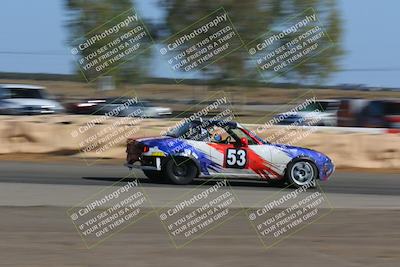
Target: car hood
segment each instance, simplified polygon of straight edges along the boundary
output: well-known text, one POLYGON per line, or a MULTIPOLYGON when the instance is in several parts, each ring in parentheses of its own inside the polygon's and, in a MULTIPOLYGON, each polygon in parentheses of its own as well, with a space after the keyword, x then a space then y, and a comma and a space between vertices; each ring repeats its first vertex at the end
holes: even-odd
POLYGON ((328 161, 330 161, 329 157, 328 157, 324 154, 315 150, 301 147, 294 146, 282 144, 273 144, 271 145, 278 148, 281 150, 290 156, 290 157, 295 158, 301 156, 311 157, 312 158, 317 161, 322 163, 328 161))

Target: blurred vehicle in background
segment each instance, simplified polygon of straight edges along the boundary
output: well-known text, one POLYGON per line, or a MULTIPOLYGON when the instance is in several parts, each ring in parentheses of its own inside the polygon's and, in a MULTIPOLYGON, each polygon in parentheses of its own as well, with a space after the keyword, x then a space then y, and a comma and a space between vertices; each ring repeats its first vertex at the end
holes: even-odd
MULTIPOLYGON (((140 101, 135 103, 129 103, 129 105, 126 105, 126 108, 121 110, 118 116, 124 117, 129 116, 134 116, 131 114, 137 114, 141 116, 152 118, 156 118, 161 117, 168 116, 172 114, 172 109, 165 107, 159 107, 154 105, 147 101, 140 101)), ((129 101, 129 98, 121 97, 123 98, 112 98, 106 99, 106 102, 98 105, 102 108, 97 113, 105 114, 112 111, 125 104, 129 101)))
POLYGON ((278 114, 274 116, 275 120, 278 125, 282 125, 317 126, 337 126, 337 114, 340 104, 340 100, 320 100, 314 102, 295 112, 287 112, 278 114))
POLYGON ((34 85, 18 84, 0 84, 0 114, 7 115, 32 115, 49 114, 60 113, 64 111, 63 106, 52 97, 47 91, 44 87, 34 85))
POLYGON ((338 112, 338 126, 345 127, 360 127, 383 128, 400 128, 400 100, 376 100, 354 99, 346 99, 341 101, 338 112))
POLYGON ((381 128, 400 128, 400 101, 392 100, 373 100, 366 105, 361 112, 362 116, 360 116, 360 121, 358 126, 362 127, 381 128))
POLYGON ((96 112, 100 107, 99 105, 106 102, 106 100, 104 99, 81 99, 83 100, 78 100, 73 102, 69 102, 65 103, 65 107, 67 112, 73 114, 92 114, 96 112))
POLYGON ((358 123, 356 122, 360 121, 362 114, 361 112, 366 105, 368 104, 368 100, 364 99, 343 99, 340 103, 339 108, 337 113, 338 119, 338 121, 337 126, 342 127, 356 127, 358 123))
POLYGON ((141 116, 153 118, 168 116, 172 114, 172 109, 165 107, 159 107, 154 105, 147 101, 129 102, 130 99, 126 97, 120 97, 118 98, 88 99, 66 104, 67 110, 69 113, 76 114, 82 114, 103 115, 119 108, 120 107, 125 106, 125 108, 120 110, 117 116, 123 117, 132 116, 141 116))

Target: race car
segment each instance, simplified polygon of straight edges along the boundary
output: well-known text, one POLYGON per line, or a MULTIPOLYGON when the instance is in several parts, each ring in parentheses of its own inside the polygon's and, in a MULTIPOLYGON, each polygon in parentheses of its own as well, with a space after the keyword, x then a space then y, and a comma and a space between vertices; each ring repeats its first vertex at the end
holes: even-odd
POLYGON ((305 185, 314 186, 317 179, 326 180, 334 171, 334 165, 330 158, 319 152, 310 149, 280 144, 274 144, 262 139, 253 132, 236 122, 221 120, 205 120, 199 119, 178 124, 170 130, 160 136, 134 139, 130 138, 127 142, 127 161, 125 165, 131 169, 136 168, 142 169, 144 173, 150 180, 157 181, 166 180, 175 184, 183 185, 191 183, 195 177, 211 177, 222 176, 227 178, 236 177, 257 177, 278 184, 288 184, 297 188, 305 185))

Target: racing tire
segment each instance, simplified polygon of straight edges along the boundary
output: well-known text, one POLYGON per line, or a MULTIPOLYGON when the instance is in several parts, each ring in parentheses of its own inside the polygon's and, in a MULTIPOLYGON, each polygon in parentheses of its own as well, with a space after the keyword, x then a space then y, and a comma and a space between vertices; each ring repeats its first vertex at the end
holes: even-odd
POLYGON ((289 184, 290 185, 295 188, 299 188, 308 184, 309 184, 309 188, 314 188, 316 184, 316 180, 318 176, 318 170, 315 164, 311 161, 303 159, 301 159, 289 163, 287 167, 286 175, 286 179, 289 184))
POLYGON ((168 160, 163 169, 164 174, 165 176, 171 183, 179 185, 183 185, 190 184, 197 175, 197 168, 194 163, 190 159, 186 158, 174 158, 176 159, 172 159, 168 160))
POLYGON ((162 171, 148 170, 143 170, 144 173, 148 179, 154 182, 162 182, 166 179, 163 178, 165 177, 162 171))

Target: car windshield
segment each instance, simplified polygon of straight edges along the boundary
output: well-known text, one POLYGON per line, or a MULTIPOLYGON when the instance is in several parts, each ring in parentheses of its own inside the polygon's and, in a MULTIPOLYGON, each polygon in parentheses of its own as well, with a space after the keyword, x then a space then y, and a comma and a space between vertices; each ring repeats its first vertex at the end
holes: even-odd
POLYGON ((303 108, 298 111, 302 112, 312 112, 318 110, 322 112, 332 109, 335 105, 333 103, 321 101, 319 102, 312 103, 308 105, 307 105, 303 108))
POLYGON ((166 135, 171 137, 178 138, 183 136, 188 132, 190 128, 192 123, 190 121, 179 126, 176 126, 168 131, 166 134, 166 135))
POLYGON ((147 101, 137 101, 137 103, 134 99, 130 98, 109 98, 111 99, 107 99, 107 101, 109 104, 116 105, 125 105, 143 107, 152 107, 151 103, 150 103, 147 101))
POLYGON ((145 101, 138 102, 138 105, 144 107, 152 107, 153 106, 150 102, 146 101, 145 101))
POLYGON ((200 141, 206 141, 211 137, 212 133, 217 131, 211 128, 220 128, 225 130, 216 132, 226 132, 226 135, 230 135, 233 139, 237 141, 243 138, 248 139, 250 146, 258 143, 253 139, 255 139, 262 143, 262 144, 266 144, 267 142, 263 140, 250 130, 243 128, 245 131, 239 128, 235 127, 227 127, 229 126, 222 127, 214 125, 214 126, 210 125, 203 128, 200 123, 192 122, 188 122, 172 129, 165 134, 170 137, 188 139, 200 141), (250 135, 245 132, 251 133, 250 135))
POLYGON ((9 88, 10 98, 28 98, 39 99, 43 99, 45 98, 45 94, 44 94, 42 89, 34 89, 16 88, 11 88, 10 90, 9 88))
POLYGON ((244 130, 251 134, 251 136, 239 128, 233 128, 229 130, 234 133, 238 138, 244 138, 248 139, 250 145, 257 144, 253 139, 254 138, 263 144, 266 144, 267 142, 258 136, 252 131, 245 128, 246 127, 241 126, 244 130))

